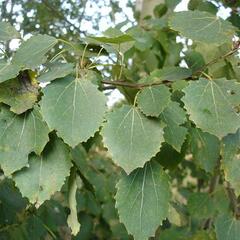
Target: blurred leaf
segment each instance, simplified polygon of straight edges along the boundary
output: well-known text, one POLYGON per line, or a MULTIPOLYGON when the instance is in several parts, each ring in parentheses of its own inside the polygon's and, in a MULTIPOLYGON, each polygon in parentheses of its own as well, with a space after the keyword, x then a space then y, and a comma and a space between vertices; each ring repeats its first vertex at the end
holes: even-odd
POLYGON ((220 155, 220 142, 218 138, 208 133, 200 131, 202 130, 195 128, 190 130, 190 140, 191 150, 193 155, 193 159, 199 164, 201 168, 208 172, 213 173, 220 155))
POLYGON ((11 24, 7 22, 0 22, 0 41, 8 41, 12 39, 19 38, 20 38, 20 35, 12 25, 11 27, 11 24))
POLYGON ((218 17, 209 13, 196 10, 194 11, 185 11, 176 13, 171 17, 170 22, 170 27, 174 30, 179 31, 183 36, 191 39, 196 41, 203 42, 210 44, 217 44, 219 45, 225 42, 230 41, 234 34, 236 29, 232 25, 229 21, 225 21, 218 17))
POLYGON ((240 164, 239 158, 240 156, 239 154, 240 150, 240 130, 239 130, 234 134, 230 134, 226 136, 223 140, 223 154, 222 163, 225 177, 226 181, 228 181, 234 189, 237 195, 239 196, 240 194, 240 178, 238 168, 239 170, 240 164))
POLYGON ((45 62, 47 58, 46 55, 49 50, 53 48, 56 43, 57 45, 57 39, 53 37, 46 35, 42 35, 38 34, 40 35, 33 36, 29 39, 21 44, 20 48, 17 51, 13 57, 12 61, 13 63, 23 67, 26 69, 27 68, 33 69, 37 67, 41 64, 45 62))
POLYGON ((5 81, 16 77, 21 69, 21 67, 20 66, 5 62, 4 61, 0 61, 0 83, 1 83, 5 81))

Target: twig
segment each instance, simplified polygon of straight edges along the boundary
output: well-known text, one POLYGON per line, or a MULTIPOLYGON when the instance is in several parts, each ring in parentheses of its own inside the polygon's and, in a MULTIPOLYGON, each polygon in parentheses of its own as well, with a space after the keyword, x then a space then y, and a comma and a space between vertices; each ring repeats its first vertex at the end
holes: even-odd
POLYGON ((101 90, 113 90, 117 88, 114 86, 105 86, 101 88, 103 89, 101 90))
POLYGON ((214 174, 211 179, 210 181, 208 193, 211 194, 214 192, 216 187, 219 182, 220 175, 221 159, 222 158, 219 158, 216 165, 214 170, 214 174))
POLYGON ((231 207, 234 213, 237 218, 240 218, 240 210, 237 197, 235 193, 233 188, 231 186, 229 182, 227 182, 226 191, 227 189, 228 196, 230 201, 231 207))
MULTIPOLYGON (((174 81, 164 80, 158 82, 148 83, 132 83, 124 81, 119 80, 115 81, 112 81, 102 80, 102 83, 105 84, 117 86, 127 87, 136 89, 140 89, 146 87, 157 85, 166 84, 173 82, 174 81)), ((240 46, 240 41, 237 41, 233 49, 225 54, 219 57, 212 60, 196 71, 192 74, 191 78, 187 78, 186 80, 192 80, 196 74, 200 73, 204 73, 202 72, 211 65, 212 65, 223 59, 225 59, 231 56, 239 50, 240 46)))
POLYGON ((132 88, 136 89, 140 89, 144 87, 154 86, 155 85, 159 85, 164 84, 172 82, 168 80, 162 80, 161 82, 145 83, 132 83, 124 81, 112 81, 102 80, 101 82, 104 84, 119 86, 132 88))
POLYGON ((240 46, 240 41, 237 41, 235 44, 235 45, 232 50, 223 55, 216 58, 215 58, 209 62, 207 63, 193 74, 193 75, 196 74, 201 73, 211 65, 215 64, 216 63, 221 60, 225 59, 231 56, 237 52, 239 50, 240 46))

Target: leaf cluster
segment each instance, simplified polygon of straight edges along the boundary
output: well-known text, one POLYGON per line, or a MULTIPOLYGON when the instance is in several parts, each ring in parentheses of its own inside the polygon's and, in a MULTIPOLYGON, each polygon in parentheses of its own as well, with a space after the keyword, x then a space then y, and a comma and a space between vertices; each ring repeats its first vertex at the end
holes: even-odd
POLYGON ((238 240, 240 233, 239 183, 240 105, 240 77, 238 52, 240 43, 232 40, 239 30, 235 24, 216 16, 217 7, 203 1, 190 1, 188 12, 172 12, 176 4, 166 1, 163 13, 160 5, 156 8, 154 17, 144 19, 141 24, 123 32, 116 28, 110 28, 100 36, 90 36, 75 42, 44 34, 37 34, 26 40, 7 22, 0 22, 0 41, 4 44, 13 39, 20 38, 21 44, 9 59, 6 54, 0 59, 0 165, 1 169, 0 190, 0 239, 117 239, 202 240, 238 240), (121 92, 125 100, 111 107, 107 106, 108 102, 109 86, 121 92), (50 57, 51 50, 59 43, 65 45, 61 51, 50 57), (70 62, 64 56, 70 52, 76 53, 70 62), (175 41, 180 35, 183 40, 181 44, 175 41), (107 58, 107 63, 100 61, 100 56, 107 58))

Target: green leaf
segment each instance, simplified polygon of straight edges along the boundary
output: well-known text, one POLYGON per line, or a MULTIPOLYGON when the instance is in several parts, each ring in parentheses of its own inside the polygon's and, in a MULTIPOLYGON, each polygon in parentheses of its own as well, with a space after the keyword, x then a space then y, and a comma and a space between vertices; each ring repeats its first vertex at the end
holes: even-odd
POLYGON ((186 120, 186 115, 185 111, 181 108, 177 102, 175 102, 171 101, 165 110, 161 113, 160 118, 166 123, 166 127, 164 127, 164 138, 167 143, 173 146, 173 148, 179 152, 181 151, 182 144, 184 143, 187 134, 187 130, 184 126, 179 126, 184 123, 186 120))
POLYGON ((171 95, 169 90, 168 87, 164 86, 150 86, 141 90, 137 96, 137 100, 138 106, 143 113, 147 116, 158 117, 162 111, 166 108, 170 101, 170 97, 171 95))
POLYGON ((200 79, 200 80, 192 82, 183 90, 185 95, 182 99, 185 105, 185 107, 190 116, 190 119, 195 123, 197 127, 201 128, 204 132, 208 132, 216 136, 220 139, 230 133, 235 133, 240 126, 240 117, 234 108, 240 104, 240 84, 232 80, 221 79, 213 80, 200 79))
POLYGON ((20 66, 5 62, 4 61, 0 61, 0 83, 1 83, 5 81, 16 77, 21 69, 21 67, 20 66))
POLYGON ((57 134, 68 144, 73 147, 81 142, 86 141, 96 132, 101 125, 106 108, 106 99, 102 92, 97 90, 97 86, 91 83, 85 76, 81 76, 81 78, 76 79, 70 76, 58 80, 53 82, 45 88, 43 90, 44 95, 41 102, 41 109, 43 116, 50 128, 57 130, 57 134))
POLYGON ((68 216, 67 221, 68 225, 71 229, 73 235, 76 236, 80 229, 80 223, 78 222, 77 203, 76 199, 77 185, 76 173, 73 169, 73 171, 69 179, 69 183, 68 198, 69 207, 71 212, 70 213, 68 216))
POLYGON ((46 53, 51 49, 52 49, 57 42, 57 39, 53 37, 46 35, 39 35, 41 34, 34 36, 29 39, 25 42, 23 42, 13 57, 12 62, 14 64, 20 65, 21 66, 25 68, 33 69, 37 67, 41 64, 45 62, 47 58, 46 53))
POLYGON ((240 177, 239 173, 240 163, 239 155, 240 145, 240 130, 239 130, 234 134, 230 134, 223 139, 223 155, 222 162, 225 178, 231 185, 234 188, 237 195, 240 195, 240 177))
POLYGON ((94 44, 99 44, 99 43, 105 48, 107 52, 112 53, 119 54, 119 52, 124 53, 129 49, 131 48, 134 42, 134 39, 128 34, 124 33, 119 30, 115 28, 108 28, 103 34, 103 36, 97 37, 93 36, 87 37, 85 39, 86 42, 94 44))
POLYGON ((199 192, 197 193, 192 193, 188 199, 188 203, 187 206, 190 216, 194 218, 201 219, 207 219, 214 216, 215 212, 214 202, 213 202, 208 193, 203 193, 199 192))
POLYGON ((215 229, 217 237, 217 240, 239 240, 240 232, 240 221, 235 219, 234 217, 224 214, 226 215, 219 215, 216 220, 215 223, 215 229))
POLYGON ((204 230, 200 230, 194 234, 191 238, 188 239, 191 240, 216 240, 216 238, 215 234, 213 230, 208 231, 204 230))
POLYGON ((141 82, 148 83, 161 82, 165 80, 172 81, 182 80, 187 78, 191 76, 192 75, 192 71, 190 69, 178 67, 164 67, 164 68, 156 70, 153 71, 149 76, 144 78, 139 81, 141 82))
POLYGON ((50 199, 50 198, 55 192, 60 190, 67 176, 69 176, 71 166, 70 155, 68 147, 59 138, 54 138, 46 147, 43 152, 41 156, 31 155, 29 158, 29 167, 17 172, 13 177, 16 184, 23 196, 28 198, 31 203, 38 207, 46 200, 50 199))
POLYGON ((209 12, 213 14, 217 14, 218 10, 217 6, 215 5, 211 2, 210 2, 203 0, 190 0, 188 4, 188 8, 193 11, 197 9, 198 10, 206 12, 209 12))
POLYGON ((4 172, 4 174, 8 176, 14 172, 22 168, 28 164, 28 155, 32 152, 39 154, 41 153, 45 145, 49 140, 48 136, 49 130, 46 124, 42 120, 41 116, 36 108, 32 112, 27 112, 19 116, 11 112, 5 107, 1 105, 0 120, 0 165, 4 172))
POLYGON ((120 221, 123 222, 126 227, 128 232, 134 236, 134 239, 141 240, 147 240, 151 236, 153 236, 157 228, 168 215, 169 203, 171 196, 170 189, 168 181, 168 177, 159 164, 153 162, 149 162, 142 168, 137 169, 128 176, 124 174, 117 185, 116 204, 119 214, 120 221))
POLYGON ((73 72, 74 65, 71 63, 54 63, 49 66, 49 70, 48 71, 41 74, 40 75, 37 79, 40 82, 45 83, 50 82, 56 79, 65 77, 73 72))
POLYGON ((199 164, 201 168, 208 172, 213 173, 215 167, 219 158, 220 152, 220 142, 218 138, 206 132, 202 132, 200 129, 194 128, 195 129, 191 129, 190 136, 190 144, 193 157, 194 160, 199 164))
POLYGON ((235 32, 235 29, 230 22, 229 22, 209 13, 196 10, 194 11, 186 11, 174 13, 170 20, 170 26, 172 29, 177 31, 184 36, 193 40, 210 44, 216 44, 220 45, 228 41, 230 42, 235 32))
POLYGON ((206 64, 203 57, 199 52, 190 50, 185 53, 184 61, 185 60, 189 68, 194 72, 195 72, 203 68, 204 65, 206 64))
POLYGON ((161 79, 164 80, 175 81, 185 79, 191 76, 192 75, 192 71, 190 69, 179 67, 165 67, 159 70, 156 70, 155 72, 156 76, 158 74, 161 79))
POLYGON ((106 43, 119 44, 126 42, 133 41, 135 40, 129 35, 122 32, 121 31, 114 28, 110 28, 104 32, 103 35, 104 36, 96 37, 92 36, 88 37, 88 38, 96 40, 100 42, 106 43))
POLYGON ((186 128, 185 127, 174 124, 170 125, 167 125, 164 129, 164 137, 165 141, 169 144, 176 150, 179 152, 181 151, 181 148, 186 138, 187 132, 188 132, 186 128))
POLYGON ((20 33, 16 31, 16 30, 13 26, 12 27, 10 23, 6 22, 0 22, 0 41, 8 41, 15 38, 20 38, 20 33))
POLYGON ((172 146, 166 143, 163 143, 161 149, 154 158, 157 162, 161 164, 164 168, 165 169, 173 170, 177 168, 178 164, 184 160, 186 152, 184 147, 181 152, 176 151, 172 146))
POLYGON ((138 167, 141 167, 148 161, 160 150, 161 144, 163 141, 163 132, 158 120, 149 119, 142 114, 137 108, 125 105, 120 108, 115 110, 107 115, 107 121, 104 125, 102 132, 103 140, 105 145, 108 149, 115 163, 120 166, 128 173, 129 173, 138 167))
POLYGON ((127 31, 127 32, 136 42, 134 44, 135 48, 136 48, 140 51, 144 51, 151 48, 153 44, 154 41, 151 35, 147 33, 148 32, 139 27, 134 27, 127 31))
POLYGON ((191 235, 189 231, 190 230, 185 227, 184 229, 182 226, 182 228, 174 226, 170 227, 172 228, 163 229, 165 230, 161 231, 161 234, 158 240, 189 240, 191 235))
POLYGON ((4 103, 10 106, 10 110, 17 114, 19 114, 23 113, 27 110, 32 108, 35 103, 38 99, 38 85, 35 79, 31 79, 31 72, 26 70, 20 73, 17 78, 9 80, 1 84, 0 85, 0 103, 4 103))
POLYGON ((27 203, 26 199, 23 199, 20 193, 16 188, 14 185, 13 181, 6 178, 1 180, 0 185, 0 203, 1 201, 0 210, 1 213, 0 218, 0 223, 2 227, 5 223, 10 224, 16 224, 18 221, 18 217, 21 212, 26 208, 27 204, 27 203))

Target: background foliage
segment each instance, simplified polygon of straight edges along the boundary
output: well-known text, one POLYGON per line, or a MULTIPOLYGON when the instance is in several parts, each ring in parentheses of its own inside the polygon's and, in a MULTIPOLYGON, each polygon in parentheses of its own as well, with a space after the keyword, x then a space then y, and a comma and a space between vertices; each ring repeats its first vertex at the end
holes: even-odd
MULTIPOLYGON (((240 235, 239 179, 240 93, 239 42, 240 2, 232 0, 216 1, 194 0, 189 1, 187 12, 174 12, 179 0, 153 1, 153 13, 147 17, 143 9, 135 13, 136 21, 128 19, 120 6, 120 1, 27 1, 14 0, 1 2, 0 43, 1 47, 0 64, 0 239, 133 239, 184 240, 238 240, 240 235), (117 89, 124 96, 123 100, 110 107, 106 98, 117 89), (109 21, 111 27, 99 35, 99 21, 109 21), (223 7, 230 13, 226 20, 216 16, 223 7), (90 16, 86 10, 91 4, 100 10, 90 16), (93 35, 83 26, 91 21, 93 35), (106 8, 112 9, 109 16, 103 15, 106 8), (119 13, 124 21, 120 24, 116 20, 119 13), (19 43, 16 50, 13 46, 19 43)), ((135 3, 129 1, 128 6, 135 12, 135 3)))

